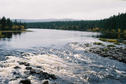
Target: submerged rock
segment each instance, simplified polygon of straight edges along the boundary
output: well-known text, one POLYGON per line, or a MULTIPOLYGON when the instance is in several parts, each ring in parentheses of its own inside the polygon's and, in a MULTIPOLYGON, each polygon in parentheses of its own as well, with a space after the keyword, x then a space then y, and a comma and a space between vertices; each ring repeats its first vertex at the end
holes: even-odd
POLYGON ((53 80, 57 79, 55 75, 54 74, 50 74, 46 72, 44 72, 41 70, 33 68, 29 66, 27 67, 26 68, 27 71, 24 72, 25 74, 30 76, 31 75, 39 77, 38 78, 42 80, 45 79, 53 79, 53 80))
POLYGON ((102 45, 103 47, 103 43, 99 42, 95 42, 92 44, 97 45, 102 45))
POLYGON ((36 66, 36 68, 43 68, 40 66, 36 66))
POLYGON ((30 66, 30 64, 26 62, 19 62, 20 65, 30 66))
POLYGON ((18 83, 21 84, 31 84, 31 80, 27 79, 23 79, 25 80, 22 80, 18 83))
POLYGON ((107 47, 117 47, 114 45, 107 45, 107 47))
POLYGON ((27 66, 25 69, 28 70, 32 70, 32 67, 27 66))
POLYGON ((49 81, 48 80, 44 80, 43 79, 42 84, 49 84, 49 81))
POLYGON ((21 67, 17 66, 15 66, 14 69, 21 69, 21 67))

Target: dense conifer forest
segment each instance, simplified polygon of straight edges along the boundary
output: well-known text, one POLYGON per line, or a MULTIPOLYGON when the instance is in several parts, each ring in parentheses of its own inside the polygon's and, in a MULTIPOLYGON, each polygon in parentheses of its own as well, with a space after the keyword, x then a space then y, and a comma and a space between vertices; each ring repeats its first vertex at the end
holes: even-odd
POLYGON ((12 30, 24 30, 26 28, 24 23, 18 22, 15 20, 14 22, 12 21, 8 18, 2 17, 0 20, 0 30, 5 30, 3 31, 12 30))
POLYGON ((45 29, 43 28, 50 29, 57 29, 72 30, 80 30, 84 31, 82 30, 95 31, 109 31, 113 32, 122 31, 126 30, 126 13, 122 13, 120 14, 111 16, 111 17, 100 20, 90 20, 74 21, 65 21, 49 22, 41 22, 27 23, 27 27, 32 28, 41 28, 45 29))

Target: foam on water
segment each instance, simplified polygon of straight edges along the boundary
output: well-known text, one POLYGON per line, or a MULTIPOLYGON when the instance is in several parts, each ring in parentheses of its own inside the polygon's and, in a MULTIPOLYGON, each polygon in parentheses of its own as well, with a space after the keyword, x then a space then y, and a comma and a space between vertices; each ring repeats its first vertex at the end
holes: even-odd
POLYGON ((107 58, 101 57, 95 54, 84 51, 88 48, 83 44, 75 43, 68 43, 64 48, 60 49, 44 48, 40 48, 38 51, 40 52, 37 54, 30 53, 28 52, 22 53, 22 57, 10 56, 8 56, 6 60, 0 62, 0 83, 3 84, 18 84, 21 79, 26 77, 32 80, 30 81, 34 84, 41 84, 42 80, 40 80, 36 77, 38 76, 31 75, 27 75, 24 73, 26 70, 26 66, 18 64, 20 63, 18 62, 24 62, 29 63, 31 67, 35 68, 37 71, 37 66, 41 67, 42 68, 38 68, 43 71, 51 74, 55 74, 57 78, 58 79, 54 80, 49 79, 52 83, 56 82, 58 84, 101 84, 113 84, 111 83, 118 84, 125 84, 126 82, 126 64, 113 60, 107 58), (15 66, 19 66, 21 68, 19 69, 14 69, 15 66))

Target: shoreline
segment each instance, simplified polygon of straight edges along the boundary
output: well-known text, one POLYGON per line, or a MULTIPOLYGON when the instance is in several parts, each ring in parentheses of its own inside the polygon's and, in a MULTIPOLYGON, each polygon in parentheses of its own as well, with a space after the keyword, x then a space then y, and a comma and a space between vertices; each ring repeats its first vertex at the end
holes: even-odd
POLYGON ((27 30, 0 30, 0 32, 4 32, 2 33, 6 32, 4 33, 11 32, 33 32, 30 30, 25 29, 27 30))
MULTIPOLYGON (((111 59, 116 60, 120 62, 122 62, 126 64, 126 51, 125 53, 126 49, 125 44, 124 47, 114 44, 108 44, 106 45, 100 42, 94 42, 92 48, 91 48, 87 51, 98 55, 103 57, 107 57, 111 59)), ((122 44, 121 44, 119 45, 124 45, 122 44)))

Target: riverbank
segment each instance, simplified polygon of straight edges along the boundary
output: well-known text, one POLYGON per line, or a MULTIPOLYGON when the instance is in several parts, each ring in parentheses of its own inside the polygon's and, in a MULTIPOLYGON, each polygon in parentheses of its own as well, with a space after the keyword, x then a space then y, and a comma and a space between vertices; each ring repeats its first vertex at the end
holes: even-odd
POLYGON ((4 33, 5 31, 5 33, 12 32, 33 32, 30 30, 24 29, 26 30, 0 30, 0 32, 4 33))
POLYGON ((92 43, 85 43, 87 44, 83 43, 85 44, 81 43, 83 44, 78 43, 74 43, 74 47, 76 45, 81 49, 82 49, 87 52, 89 53, 96 54, 99 56, 111 59, 116 60, 123 63, 126 63, 126 44, 121 43, 117 44, 109 42, 94 42, 92 43))
POLYGON ((122 44, 118 45, 114 44, 110 44, 106 45, 102 43, 96 42, 92 45, 95 45, 95 47, 90 48, 89 51, 90 52, 97 54, 100 56, 107 57, 111 59, 117 60, 121 62, 126 63, 126 45, 122 44))
MULTIPOLYGON (((113 43, 105 42, 101 41, 97 38, 90 36, 95 36, 99 34, 100 33, 84 32, 67 31, 53 30, 55 31, 50 30, 28 29, 35 32, 31 32, 23 33, 19 36, 14 34, 8 33, 9 35, 7 36, 12 36, 10 40, 5 41, 7 40, 2 39, 0 43, 1 43, 0 52, 0 84, 17 84, 21 83, 32 84, 44 84, 45 82, 48 84, 104 84, 113 84, 111 83, 118 84, 125 84, 126 80, 126 65, 124 62, 120 62, 117 60, 108 58, 110 57, 104 57, 99 54, 90 51, 90 49, 95 48, 103 48, 106 46, 112 47, 113 45, 117 47, 121 47, 125 48, 124 44, 116 45, 113 43)), ((5 35, 6 37, 6 32, 5 35)))

